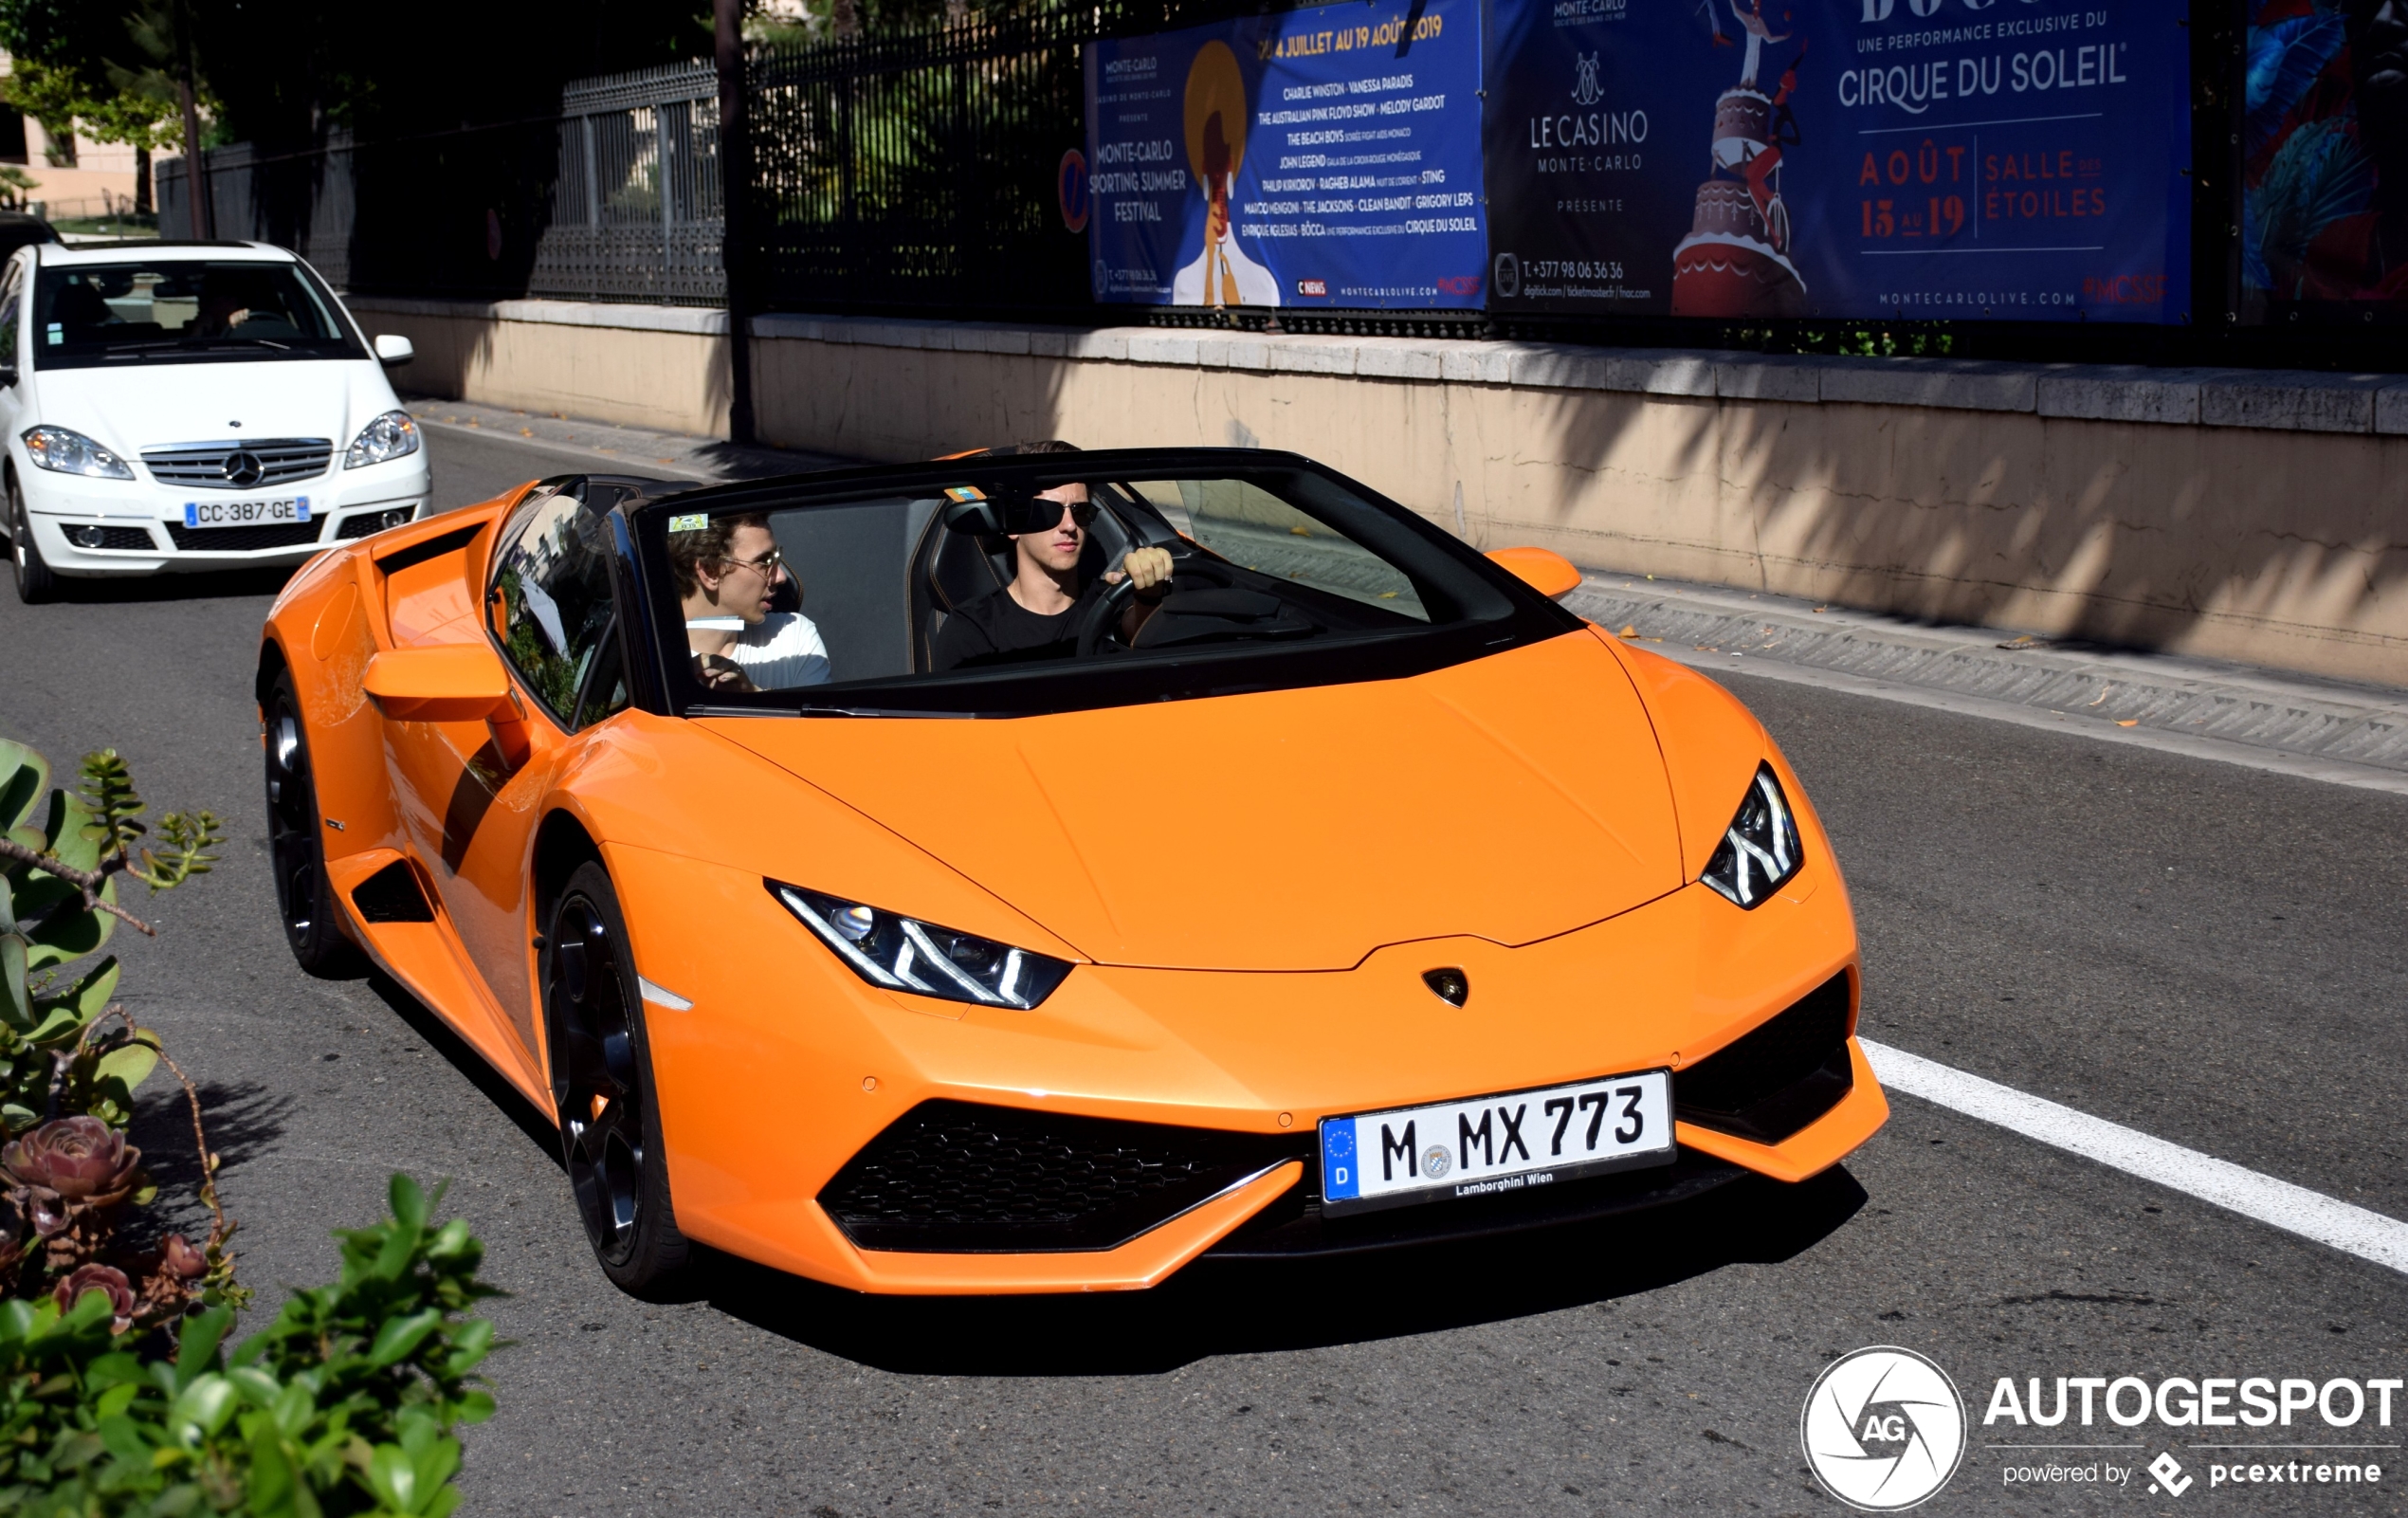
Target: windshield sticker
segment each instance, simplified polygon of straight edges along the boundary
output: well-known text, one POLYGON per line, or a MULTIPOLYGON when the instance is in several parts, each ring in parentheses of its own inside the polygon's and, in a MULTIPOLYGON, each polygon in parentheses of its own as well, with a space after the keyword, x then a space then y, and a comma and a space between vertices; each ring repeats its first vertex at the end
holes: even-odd
POLYGON ((669 519, 668 532, 679 533, 707 530, 708 519, 706 512, 694 514, 675 515, 669 519))
POLYGON ((958 503, 965 503, 986 500, 985 493, 979 487, 969 485, 945 487, 944 494, 951 500, 958 503))

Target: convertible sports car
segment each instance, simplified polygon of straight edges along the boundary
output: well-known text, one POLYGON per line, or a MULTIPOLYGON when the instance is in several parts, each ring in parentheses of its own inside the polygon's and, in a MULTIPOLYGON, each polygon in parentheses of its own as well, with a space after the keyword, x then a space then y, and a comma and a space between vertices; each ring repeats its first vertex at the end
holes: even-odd
POLYGON ((577 1206, 604 1271, 630 1292, 658 1290, 702 1243, 825 1282, 878 1292, 1021 1292, 1149 1288, 1199 1256, 1301 1256, 1505 1232, 1669 1202, 1752 1173, 1794 1183, 1836 1163, 1881 1125, 1888 1107, 1853 1038, 1860 964, 1851 907, 1830 844, 1789 765, 1755 719, 1718 686, 1564 612, 1577 571, 1540 549, 1479 555, 1412 513, 1300 456, 1249 449, 981 455, 702 489, 605 475, 558 478, 330 551, 297 575, 268 615, 257 677, 279 903, 301 964, 332 974, 365 951, 557 1121, 577 1206), (1036 541, 1085 588, 1049 642, 964 636, 1031 615, 983 598, 1026 572, 1036 541))

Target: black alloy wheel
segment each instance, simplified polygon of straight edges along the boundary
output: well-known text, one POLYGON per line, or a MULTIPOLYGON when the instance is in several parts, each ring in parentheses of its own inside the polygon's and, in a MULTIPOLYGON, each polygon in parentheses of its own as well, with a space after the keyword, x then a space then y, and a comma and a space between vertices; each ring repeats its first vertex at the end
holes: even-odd
POLYGON ((692 1250, 676 1225, 660 1136, 643 1012, 621 914, 607 873, 599 864, 586 863, 570 877, 545 942, 543 979, 553 1090, 572 1191, 598 1262, 613 1284, 638 1297, 657 1295, 688 1262, 692 1250))
POLYGON ((314 977, 336 978, 357 974, 361 956, 340 928, 324 863, 322 821, 318 812, 306 737, 290 672, 281 671, 265 705, 265 769, 270 851, 279 908, 290 946, 300 966, 314 977))
POLYGON ((22 604, 41 604, 55 599, 58 592, 57 576, 42 557, 34 540, 21 488, 11 474, 7 485, 8 526, 16 594, 22 604))

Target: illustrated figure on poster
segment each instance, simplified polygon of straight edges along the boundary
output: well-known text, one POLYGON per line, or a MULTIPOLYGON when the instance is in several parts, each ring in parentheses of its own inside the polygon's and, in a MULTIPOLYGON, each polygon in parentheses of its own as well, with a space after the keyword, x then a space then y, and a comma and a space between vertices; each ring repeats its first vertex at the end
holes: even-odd
MULTIPOLYGON (((1729 0, 1733 13, 1747 36, 1741 81, 1717 100, 1709 150, 1709 176, 1697 190, 1691 229, 1675 247, 1672 315, 1729 318, 1797 316, 1804 312, 1805 283, 1794 262, 1790 219, 1779 188, 1783 149, 1801 140, 1792 104, 1805 50, 1803 44, 1770 97, 1758 86, 1764 46, 1787 41, 1792 32, 1775 32, 1758 0, 1729 0)), ((1713 42, 1728 45, 1715 25, 1713 42)))
POLYGON ((1236 56, 1225 43, 1212 40, 1199 48, 1189 71, 1185 92, 1185 134, 1190 168, 1208 203, 1202 247, 1196 257, 1177 269, 1172 284, 1173 304, 1213 307, 1281 304, 1281 290, 1276 277, 1244 252, 1231 228, 1231 203, 1235 178, 1242 165, 1250 104, 1236 56))
POLYGON ((2252 294, 2289 302, 2408 302, 2408 0, 2261 0, 2253 6, 2249 35, 2245 195, 2244 283, 2252 294))

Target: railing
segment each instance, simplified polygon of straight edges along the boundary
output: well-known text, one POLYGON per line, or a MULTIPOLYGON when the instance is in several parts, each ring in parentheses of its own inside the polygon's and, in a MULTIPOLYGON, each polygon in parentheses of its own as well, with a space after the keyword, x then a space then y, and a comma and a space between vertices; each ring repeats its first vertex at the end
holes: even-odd
MULTIPOLYGON (((571 84, 552 110, 531 119, 365 144, 338 136, 319 151, 263 156, 245 144, 208 152, 207 174, 213 235, 274 242, 299 251, 341 288, 385 293, 494 298, 524 295, 713 305, 724 303, 716 76, 709 64, 684 64, 571 84)), ((184 160, 164 158, 157 166, 158 222, 166 236, 189 236, 192 230, 184 160)))

